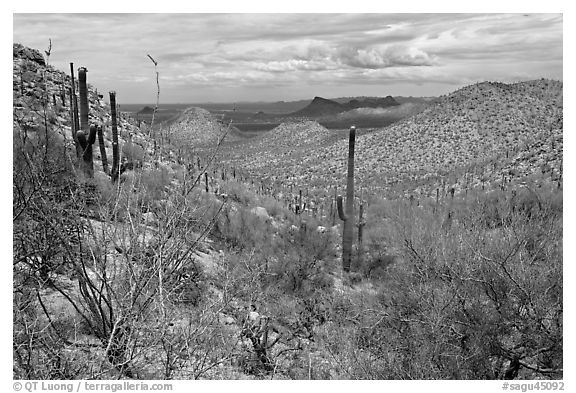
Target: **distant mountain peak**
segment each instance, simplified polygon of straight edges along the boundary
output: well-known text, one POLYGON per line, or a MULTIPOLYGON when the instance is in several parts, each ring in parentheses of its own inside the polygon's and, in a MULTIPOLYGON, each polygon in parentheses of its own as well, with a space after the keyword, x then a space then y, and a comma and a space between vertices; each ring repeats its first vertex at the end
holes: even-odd
POLYGON ((149 106, 145 106, 145 107, 141 109, 141 110, 136 113, 140 114, 152 114, 154 112, 154 108, 153 108, 149 106))
POLYGON ((307 107, 291 114, 295 116, 310 117, 317 117, 330 115, 334 115, 351 110, 359 108, 388 108, 386 107, 401 105, 391 96, 376 98, 366 98, 362 100, 352 99, 346 103, 341 103, 328 99, 316 95, 307 107))

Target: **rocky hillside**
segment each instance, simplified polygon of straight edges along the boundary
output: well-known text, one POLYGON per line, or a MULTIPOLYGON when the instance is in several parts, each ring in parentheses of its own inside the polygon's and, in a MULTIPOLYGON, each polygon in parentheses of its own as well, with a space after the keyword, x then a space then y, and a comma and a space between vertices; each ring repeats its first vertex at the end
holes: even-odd
POLYGON ((170 133, 175 142, 184 145, 202 147, 210 147, 215 146, 222 137, 226 134, 226 141, 231 142, 239 139, 238 132, 232 125, 224 124, 207 110, 195 107, 187 108, 175 121, 170 123, 170 133))
MULTIPOLYGON (((298 186, 302 184, 293 168, 297 168, 304 162, 315 156, 316 150, 325 145, 330 145, 338 135, 314 121, 308 121, 284 123, 270 131, 260 137, 251 139, 250 142, 244 141, 237 144, 225 145, 223 148, 222 159, 224 163, 238 168, 242 168, 255 179, 275 182, 278 187, 298 186)), ((303 171, 299 173, 307 173, 303 171)))
MULTIPOLYGON (((374 132, 358 135, 356 142, 356 173, 359 185, 378 192, 394 190, 403 194, 430 195, 438 187, 449 183, 457 189, 499 183, 503 179, 520 181, 535 174, 557 181, 561 172, 563 142, 562 101, 563 83, 546 79, 512 84, 486 82, 465 87, 439 99, 436 103, 416 115, 374 132)), ((330 143, 311 130, 307 132, 302 131, 309 123, 281 125, 288 140, 276 141, 277 145, 295 143, 289 136, 291 129, 306 140, 297 140, 313 153, 301 155, 289 152, 283 158, 282 172, 269 164, 279 160, 275 150, 260 149, 255 153, 248 147, 245 156, 235 158, 238 164, 245 163, 247 168, 263 176, 282 178, 289 175, 297 179, 297 183, 324 187, 345 184, 348 142, 345 134, 333 138, 330 143)), ((247 141, 248 144, 261 142, 247 141)))
MULTIPOLYGON (((34 138, 36 133, 43 132, 45 122, 54 130, 57 138, 64 141, 67 148, 68 160, 74 160, 74 144, 71 131, 71 119, 69 87, 71 83, 70 75, 49 65, 39 51, 14 43, 13 48, 13 122, 14 138, 20 138, 25 131, 27 137, 34 138)), ((145 155, 152 157, 155 153, 154 141, 148 137, 148 131, 137 127, 133 119, 120 112, 117 119, 122 161, 142 160, 145 155)), ((110 108, 105 99, 92 84, 88 83, 89 124, 102 125, 108 165, 112 164, 112 144, 110 108)), ((103 170, 100 151, 97 142, 93 148, 95 178, 99 182, 108 183, 110 178, 103 170)), ((172 152, 162 157, 155 156, 155 160, 169 171, 174 160, 172 152)), ((153 166, 152 160, 143 160, 143 167, 153 166)), ((90 82, 90 73, 88 69, 87 76, 88 82, 90 82)), ((121 100, 121 91, 117 97, 121 100)), ((75 92, 78 94, 78 84, 75 92)))

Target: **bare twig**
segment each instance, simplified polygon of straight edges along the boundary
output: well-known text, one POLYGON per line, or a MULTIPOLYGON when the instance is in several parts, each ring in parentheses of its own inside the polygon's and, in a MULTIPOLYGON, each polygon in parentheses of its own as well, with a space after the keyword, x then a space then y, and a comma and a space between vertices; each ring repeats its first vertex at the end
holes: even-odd
POLYGON ((155 119, 155 116, 158 109, 159 103, 160 92, 159 77, 159 73, 157 69, 158 64, 156 60, 149 54, 147 54, 148 58, 153 62, 155 69, 156 77, 157 93, 157 97, 156 104, 153 111, 151 123, 150 125, 149 136, 151 136, 152 131, 155 119))

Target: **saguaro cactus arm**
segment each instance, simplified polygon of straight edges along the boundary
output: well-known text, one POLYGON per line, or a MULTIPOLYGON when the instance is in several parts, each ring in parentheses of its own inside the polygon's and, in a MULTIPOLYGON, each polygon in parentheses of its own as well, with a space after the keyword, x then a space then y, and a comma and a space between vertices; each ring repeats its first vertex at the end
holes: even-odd
POLYGON ((92 145, 93 144, 94 144, 96 140, 97 130, 97 126, 93 124, 91 125, 90 126, 90 130, 88 140, 88 144, 92 145))
POLYGON ((96 139, 97 128, 96 125, 90 125, 90 131, 87 138, 86 133, 82 130, 77 130, 76 135, 77 139, 82 149, 83 168, 86 175, 93 178, 93 161, 92 146, 96 139))
POLYGON ((103 169, 106 174, 108 174, 108 162, 106 153, 104 137, 103 133, 103 129, 101 125, 98 125, 97 130, 101 158, 103 169))
POLYGON ((79 129, 76 133, 76 137, 83 151, 85 150, 88 144, 87 141, 84 131, 80 130, 79 129))
POLYGON ((343 221, 347 221, 348 219, 344 210, 343 204, 343 200, 342 196, 338 195, 337 198, 337 207, 339 218, 343 221))

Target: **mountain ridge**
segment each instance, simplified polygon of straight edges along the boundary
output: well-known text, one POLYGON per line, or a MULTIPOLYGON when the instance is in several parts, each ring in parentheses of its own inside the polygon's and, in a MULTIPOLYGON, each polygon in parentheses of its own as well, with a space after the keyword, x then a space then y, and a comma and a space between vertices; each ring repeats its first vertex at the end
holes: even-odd
POLYGON ((367 98, 363 100, 355 99, 343 103, 317 96, 316 96, 307 106, 295 112, 289 114, 289 116, 300 117, 317 117, 333 115, 359 108, 384 108, 401 105, 391 96, 382 97, 376 98, 367 98))

